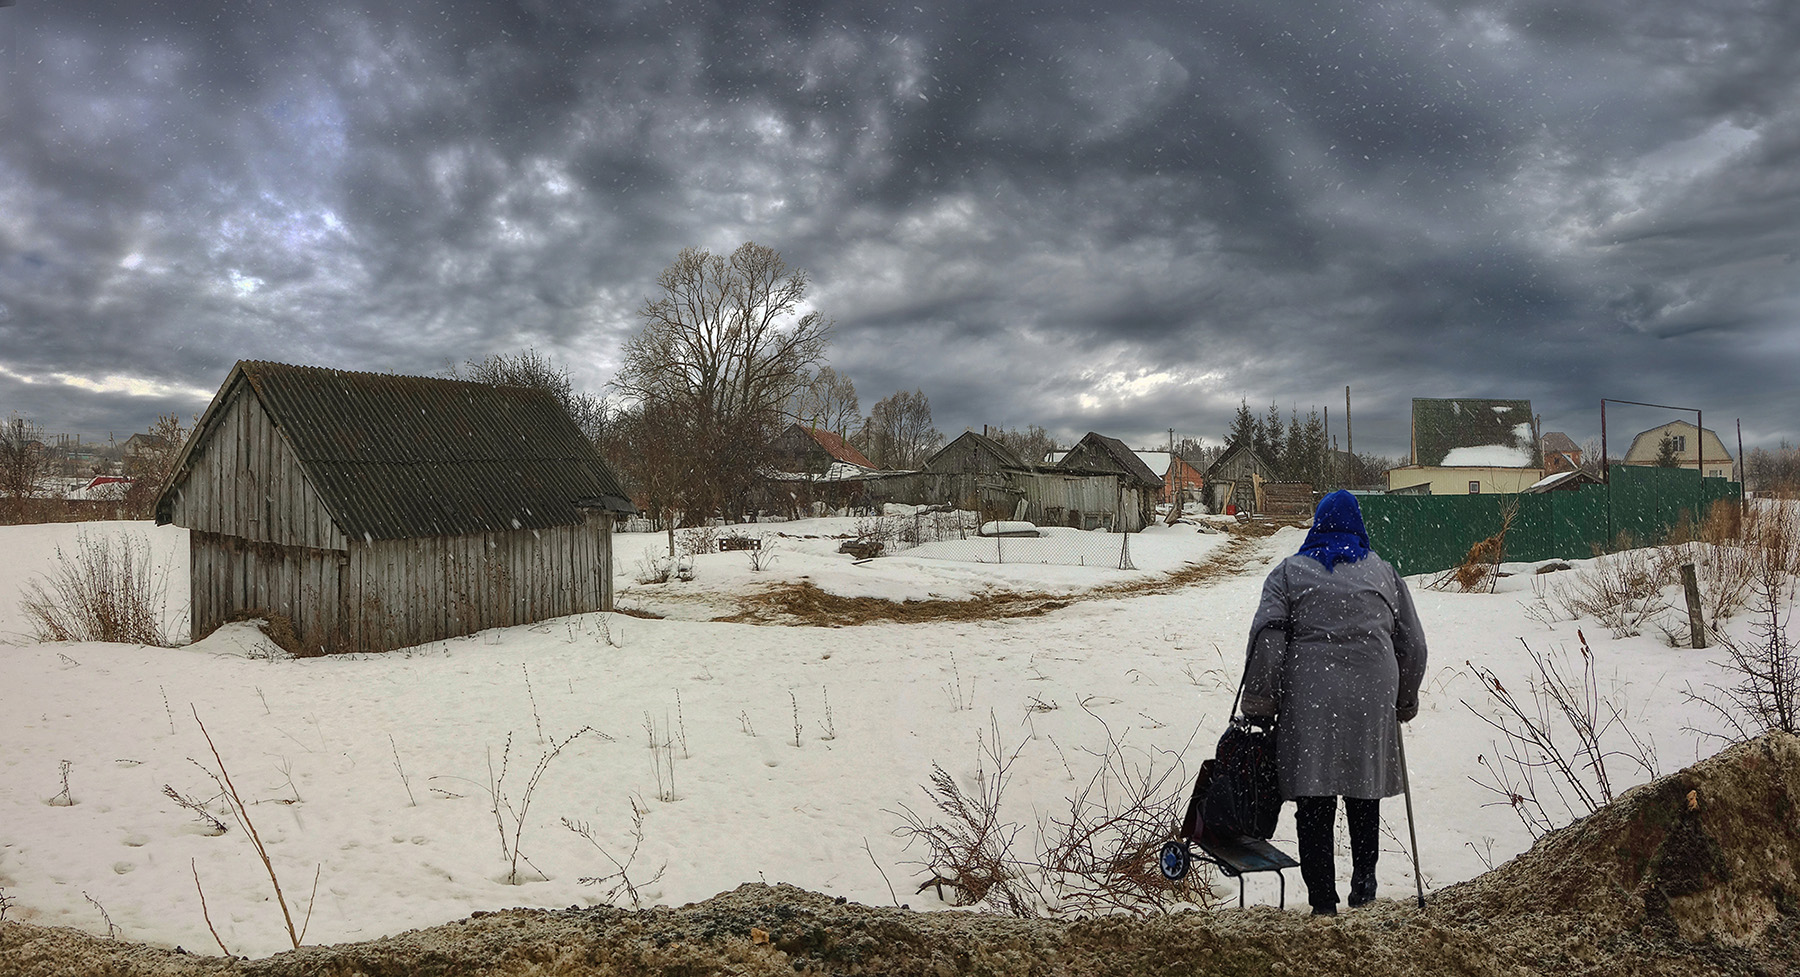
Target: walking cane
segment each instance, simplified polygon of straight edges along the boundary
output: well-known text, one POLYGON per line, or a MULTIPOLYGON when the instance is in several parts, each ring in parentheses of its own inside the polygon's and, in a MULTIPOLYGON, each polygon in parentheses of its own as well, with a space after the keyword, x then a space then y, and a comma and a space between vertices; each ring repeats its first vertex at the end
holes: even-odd
POLYGON ((1420 872, 1417 840, 1409 778, 1407 770, 1404 743, 1403 724, 1397 723, 1397 737, 1408 826, 1411 843, 1411 852, 1417 889, 1417 906, 1422 910, 1425 906, 1422 877, 1420 872))

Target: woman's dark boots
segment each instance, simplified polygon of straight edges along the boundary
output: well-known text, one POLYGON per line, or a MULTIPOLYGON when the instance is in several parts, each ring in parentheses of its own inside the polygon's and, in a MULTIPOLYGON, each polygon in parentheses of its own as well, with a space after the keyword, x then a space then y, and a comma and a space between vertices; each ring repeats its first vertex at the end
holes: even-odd
MULTIPOLYGON (((1335 858, 1333 848, 1333 835, 1337 798, 1332 796, 1296 797, 1295 820, 1302 874, 1314 915, 1336 915, 1338 900, 1335 884, 1335 858)), ((1353 866, 1349 903, 1352 908, 1365 905, 1374 900, 1376 886, 1375 868, 1379 852, 1379 799, 1346 798, 1346 813, 1349 824, 1353 866)))

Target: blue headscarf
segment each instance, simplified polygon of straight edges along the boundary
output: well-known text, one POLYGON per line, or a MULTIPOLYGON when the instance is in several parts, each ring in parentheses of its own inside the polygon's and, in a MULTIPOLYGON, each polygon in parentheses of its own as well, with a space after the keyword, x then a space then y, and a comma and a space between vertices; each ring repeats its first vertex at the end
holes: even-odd
POLYGON ((1298 553, 1319 560, 1330 573, 1337 562, 1356 563, 1369 554, 1370 545, 1358 503, 1353 495, 1342 489, 1325 495, 1318 505, 1312 527, 1298 553))

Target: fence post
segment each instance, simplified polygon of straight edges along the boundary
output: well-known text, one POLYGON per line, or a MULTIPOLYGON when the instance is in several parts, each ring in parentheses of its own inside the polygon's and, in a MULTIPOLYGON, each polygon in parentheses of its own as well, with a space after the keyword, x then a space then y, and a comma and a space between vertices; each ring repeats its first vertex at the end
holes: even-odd
POLYGON ((1690 627, 1691 647, 1698 649, 1708 648, 1706 637, 1699 591, 1695 566, 1691 563, 1681 565, 1680 571, 1685 591, 1690 627))

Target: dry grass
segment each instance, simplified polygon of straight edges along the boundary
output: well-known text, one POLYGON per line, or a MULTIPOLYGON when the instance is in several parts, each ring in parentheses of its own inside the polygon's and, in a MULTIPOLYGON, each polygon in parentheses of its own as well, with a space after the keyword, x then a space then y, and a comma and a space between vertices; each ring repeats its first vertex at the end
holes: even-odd
POLYGON ((163 628, 167 583, 165 572, 154 570, 149 546, 121 533, 117 538, 81 534, 72 555, 57 547, 58 570, 46 582, 34 580, 28 586, 21 607, 40 642, 117 642, 169 648, 173 644, 163 628))

